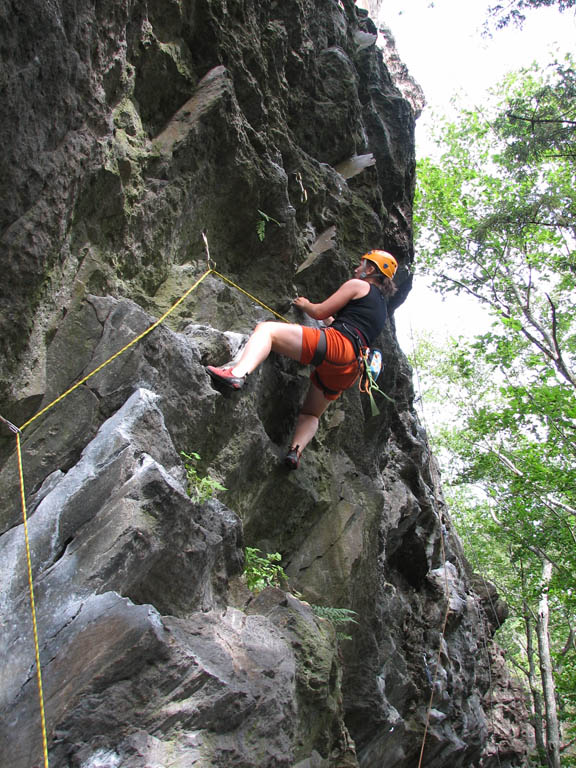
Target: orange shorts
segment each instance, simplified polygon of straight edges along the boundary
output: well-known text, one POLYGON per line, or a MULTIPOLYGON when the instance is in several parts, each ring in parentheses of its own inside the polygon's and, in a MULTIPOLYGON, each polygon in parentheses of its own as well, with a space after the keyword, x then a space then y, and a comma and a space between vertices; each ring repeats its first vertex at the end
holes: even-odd
MULTIPOLYGON (((314 385, 322 391, 326 399, 335 400, 339 397, 342 391, 351 387, 359 376, 359 368, 354 346, 350 340, 336 329, 328 328, 325 330, 327 346, 325 359, 312 373, 310 377, 314 385)), ((307 365, 311 363, 320 337, 320 329, 302 326, 302 350, 300 362, 307 365)))

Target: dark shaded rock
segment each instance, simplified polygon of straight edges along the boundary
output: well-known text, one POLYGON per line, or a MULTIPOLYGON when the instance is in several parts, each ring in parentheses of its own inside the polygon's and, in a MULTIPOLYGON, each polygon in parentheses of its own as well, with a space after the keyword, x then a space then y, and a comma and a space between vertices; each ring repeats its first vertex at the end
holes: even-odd
POLYGON ((496 645, 489 648, 491 667, 491 684, 484 696, 483 705, 490 718, 490 727, 488 740, 483 752, 481 762, 482 768, 494 768, 499 765, 508 768, 527 765, 535 749, 534 731, 526 715, 525 707, 526 693, 518 681, 510 677, 503 652, 496 645))
POLYGON ((473 588, 476 593, 482 602, 484 610, 491 627, 492 633, 501 627, 509 616, 509 607, 500 596, 495 585, 485 579, 479 575, 475 574, 472 579, 473 588))
MULTIPOLYGON (((97 423, 95 416, 98 408, 97 398, 84 386, 69 395, 69 404, 73 417, 64 419, 58 411, 54 410, 42 417, 42 421, 32 425, 22 437, 22 461, 26 468, 24 476, 24 485, 27 496, 30 500, 30 510, 34 509, 34 494, 38 492, 46 478, 56 471, 65 471, 73 465, 90 436, 94 434, 97 423)), ((18 461, 13 435, 9 444, 9 457, 0 470, 0 488, 5 502, 0 513, 0 530, 5 531, 21 520, 18 461)))

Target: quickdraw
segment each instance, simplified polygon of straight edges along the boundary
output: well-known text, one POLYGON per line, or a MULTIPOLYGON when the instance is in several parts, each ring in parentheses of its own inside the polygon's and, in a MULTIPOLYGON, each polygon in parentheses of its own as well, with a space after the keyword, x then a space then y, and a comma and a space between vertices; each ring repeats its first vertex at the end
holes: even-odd
POLYGON ((372 416, 379 415, 380 411, 375 401, 373 392, 377 392, 391 402, 394 400, 378 387, 376 380, 381 372, 383 361, 382 353, 380 349, 365 347, 360 348, 359 363, 361 370, 359 381, 359 388, 362 393, 368 394, 370 400, 371 412, 372 416))

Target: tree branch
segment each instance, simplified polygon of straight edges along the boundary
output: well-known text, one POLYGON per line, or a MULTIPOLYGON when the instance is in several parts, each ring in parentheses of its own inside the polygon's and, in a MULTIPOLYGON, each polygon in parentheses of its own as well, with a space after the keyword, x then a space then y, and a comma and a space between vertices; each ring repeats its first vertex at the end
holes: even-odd
POLYGON ((509 119, 532 123, 530 124, 534 125, 535 123, 548 124, 554 124, 572 126, 576 126, 576 121, 562 119, 544 118, 528 117, 508 112, 507 115, 509 119))
POLYGON ((569 632, 567 640, 563 648, 560 652, 560 656, 564 656, 569 652, 571 648, 575 646, 574 637, 574 631, 571 625, 569 625, 569 632))
POLYGON ((552 318, 552 338, 558 364, 561 370, 563 370, 565 376, 572 384, 576 389, 576 378, 571 374, 564 361, 560 347, 557 334, 558 328, 556 306, 547 292, 545 295, 551 308, 552 318))

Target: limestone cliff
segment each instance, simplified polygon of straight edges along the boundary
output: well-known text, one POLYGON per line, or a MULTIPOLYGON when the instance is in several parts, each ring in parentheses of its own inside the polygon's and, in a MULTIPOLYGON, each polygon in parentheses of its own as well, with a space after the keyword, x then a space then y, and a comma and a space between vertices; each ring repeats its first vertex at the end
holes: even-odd
POLYGON ((526 742, 520 693, 511 686, 491 634, 504 617, 496 595, 471 576, 442 499, 438 471, 412 406, 411 372, 395 339, 393 314, 380 343, 386 355, 378 417, 356 389, 346 393, 327 415, 299 470, 289 474, 281 464, 307 378, 297 364, 272 355, 239 394, 213 386, 203 366, 231 359, 255 323, 279 315, 302 323, 290 302, 296 292, 319 301, 346 279, 362 251, 381 246, 400 257, 399 292, 391 309, 399 312, 411 286, 414 126, 422 96, 386 41, 386 56, 375 44, 378 31, 366 13, 347 0, 32 0, 0 7, 2 119, 0 343, 0 416, 19 427, 28 526, 23 525, 16 437, 4 423, 1 428, 0 647, 5 664, 0 691, 0 753, 5 766, 28 768, 43 762, 43 741, 27 571, 26 538, 31 554, 49 764, 55 768, 168 768, 250 766, 261 768, 407 768, 421 763, 426 767, 521 765, 526 742), (245 544, 282 555, 290 587, 249 595, 241 579, 245 544), (199 474, 218 480, 227 490, 208 500, 189 496, 181 451, 200 454, 199 474), (344 640, 309 605, 351 608, 358 616, 344 640), (167 320, 54 404, 55 400, 146 330, 192 286, 196 286, 167 320))

